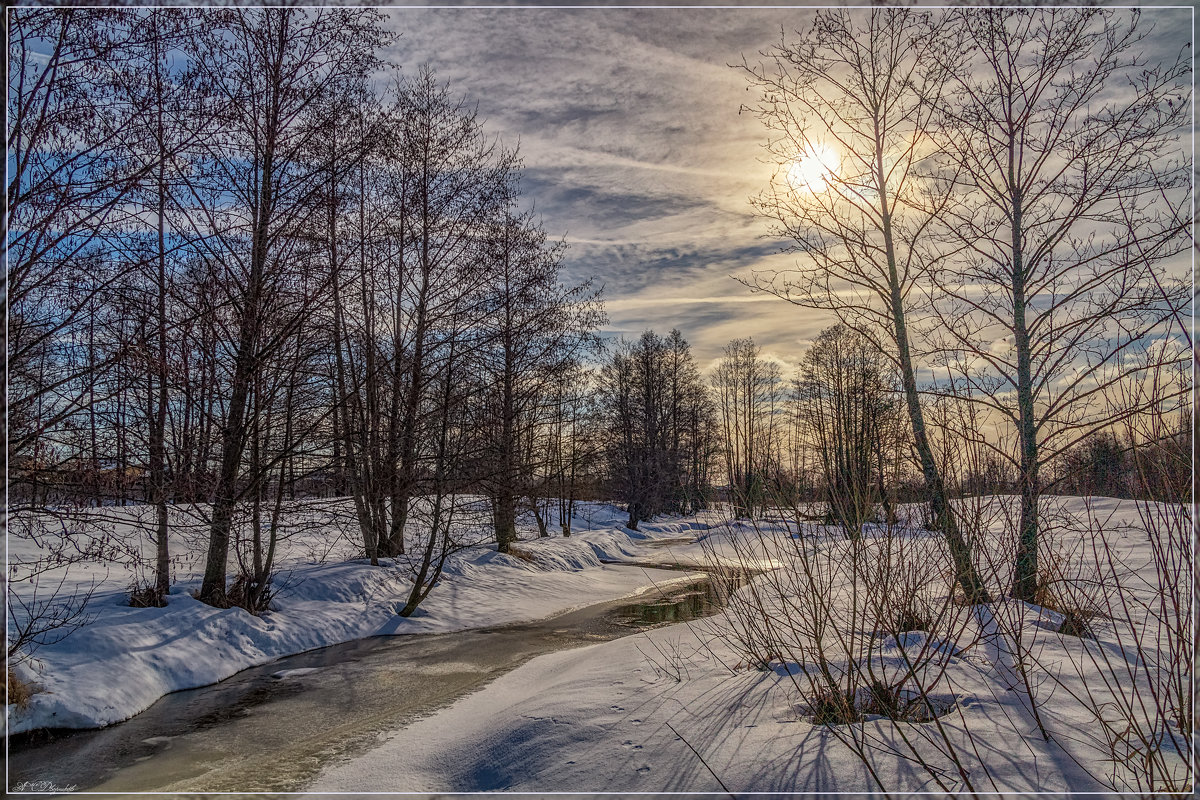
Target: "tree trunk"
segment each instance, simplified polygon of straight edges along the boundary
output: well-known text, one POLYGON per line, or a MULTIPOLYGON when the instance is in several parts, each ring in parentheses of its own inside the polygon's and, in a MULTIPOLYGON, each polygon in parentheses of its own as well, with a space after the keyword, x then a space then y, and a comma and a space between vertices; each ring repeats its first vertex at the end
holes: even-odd
MULTIPOLYGON (((880 193, 885 248, 888 270, 891 312, 901 371, 902 385, 925 485, 926 493, 934 518, 934 524, 943 533, 955 567, 956 579, 968 602, 983 603, 989 600, 984 584, 972 562, 970 548, 962 534, 948 499, 942 475, 938 469, 928 438, 922 411, 912 362, 902 295, 897 269, 889 208, 886 193, 880 193)), ((876 169, 880 187, 886 185, 882 149, 876 152, 876 169)))
POLYGON ((214 499, 206 566, 199 598, 202 602, 219 607, 227 607, 226 573, 233 512, 237 497, 237 478, 246 437, 245 420, 251 382, 257 367, 257 350, 259 337, 261 296, 268 249, 268 215, 265 210, 271 207, 273 191, 273 142, 269 142, 263 162, 261 184, 253 241, 245 307, 240 322, 228 416, 222 430, 221 463, 214 499))
POLYGON ((1012 594, 1014 598, 1032 603, 1037 595, 1038 569, 1038 453, 1031 371, 1030 341, 1025 318, 1026 304, 1022 244, 1022 197, 1019 189, 1013 190, 1012 256, 1013 331, 1017 360, 1017 400, 1019 417, 1020 471, 1020 512, 1012 594))
POLYGON ((157 99, 157 133, 160 159, 157 171, 157 329, 158 337, 156 406, 150 433, 149 452, 149 469, 154 503, 156 510, 156 547, 155 594, 164 601, 170 589, 170 557, 168 540, 169 524, 168 520, 165 436, 168 394, 166 294, 167 290, 165 224, 166 198, 165 157, 165 133, 162 104, 162 80, 157 36, 154 41, 155 79, 157 99))
POLYGON ((502 493, 493 497, 495 530, 497 538, 497 552, 505 553, 509 552, 511 544, 517 540, 516 527, 516 519, 515 498, 510 494, 502 493))

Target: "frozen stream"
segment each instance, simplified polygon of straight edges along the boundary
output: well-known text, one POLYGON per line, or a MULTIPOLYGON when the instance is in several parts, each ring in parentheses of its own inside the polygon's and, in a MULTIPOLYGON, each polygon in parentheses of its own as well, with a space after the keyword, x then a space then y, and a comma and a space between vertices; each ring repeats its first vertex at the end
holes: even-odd
POLYGON ((49 782, 54 788, 102 792, 181 792, 294 791, 302 789, 328 761, 366 751, 386 732, 426 715, 475 690, 537 655, 632 635, 649 626, 683 621, 716 612, 734 585, 729 578, 709 579, 595 605, 544 621, 443 634, 382 637, 356 641, 299 654, 244 671, 218 684, 168 695, 131 720, 97 731, 39 733, 10 742, 8 786, 15 788, 26 781, 49 782))

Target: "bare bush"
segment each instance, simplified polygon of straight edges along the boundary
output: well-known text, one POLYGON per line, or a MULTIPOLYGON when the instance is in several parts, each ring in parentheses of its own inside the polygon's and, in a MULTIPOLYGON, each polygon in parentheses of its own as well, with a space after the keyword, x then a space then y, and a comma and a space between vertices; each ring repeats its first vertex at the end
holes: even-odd
POLYGON ((1129 416, 1123 424, 1126 439, 1144 445, 1134 450, 1136 490, 1140 496, 1162 497, 1162 501, 1126 501, 1114 508, 1108 503, 1088 501, 1084 518, 1075 520, 1073 534, 1078 544, 1067 569, 1051 574, 1046 599, 1063 617, 1058 633, 1074 634, 1082 622, 1085 638, 1069 648, 1069 659, 1035 659, 1058 691, 1062 691, 1091 721, 1070 734, 1073 747, 1108 767, 1096 777, 1113 790, 1146 793, 1189 791, 1193 781, 1190 759, 1194 744, 1194 701, 1190 683, 1195 654, 1193 516, 1189 490, 1171 492, 1179 466, 1159 456, 1166 449, 1146 446, 1164 442, 1171 444, 1190 428, 1190 414, 1183 404, 1186 376, 1154 365, 1147 380, 1121 384, 1118 401, 1151 411, 1129 416), (1114 520, 1118 509, 1128 516, 1131 506, 1136 524, 1119 524, 1114 520))
POLYGON ((726 610, 729 643, 751 665, 785 675, 796 693, 796 714, 814 724, 826 725, 835 738, 858 756, 882 789, 893 789, 873 769, 874 754, 891 753, 918 766, 932 783, 944 790, 979 788, 979 776, 968 771, 961 731, 951 731, 942 717, 954 710, 957 694, 946 668, 975 643, 972 608, 955 600, 956 565, 943 538, 936 533, 903 531, 893 526, 869 526, 857 537, 795 518, 780 525, 728 526, 728 539, 735 560, 746 567, 773 567, 732 596, 726 610), (860 724, 874 719, 902 723, 881 728, 860 724))
POLYGON ((140 561, 140 553, 135 546, 117 536, 113 526, 89 511, 69 509, 37 514, 26 512, 9 515, 7 528, 10 544, 5 589, 7 617, 7 654, 12 664, 26 660, 40 647, 55 644, 89 623, 94 618, 87 608, 103 576, 95 576, 87 583, 77 580, 77 572, 101 567, 106 575, 109 568, 134 565, 140 561))

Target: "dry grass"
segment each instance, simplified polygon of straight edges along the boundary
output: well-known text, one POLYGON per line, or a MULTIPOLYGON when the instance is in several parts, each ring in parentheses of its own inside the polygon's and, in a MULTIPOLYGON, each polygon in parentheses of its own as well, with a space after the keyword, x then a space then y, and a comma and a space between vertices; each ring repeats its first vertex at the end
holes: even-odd
POLYGON ((862 714, 856 706, 854 692, 835 692, 831 691, 816 696, 808 702, 807 707, 808 715, 804 718, 814 725, 840 725, 851 724, 862 720, 862 714))
POLYGON ((897 632, 920 631, 927 632, 933 630, 933 625, 927 615, 915 608, 914 604, 908 603, 899 613, 895 622, 895 627, 897 632))
POLYGON ((852 691, 830 691, 818 694, 803 706, 805 720, 815 725, 845 725, 858 723, 872 717, 881 717, 898 722, 920 723, 928 722, 949 712, 955 706, 952 701, 942 702, 874 680, 864 689, 852 691))
POLYGON ((167 606, 166 597, 151 584, 145 584, 135 581, 129 588, 129 606, 136 608, 160 608, 167 606))
POLYGON ((22 710, 28 707, 31 697, 42 690, 40 686, 20 679, 10 667, 7 671, 6 684, 6 697, 8 705, 15 705, 22 710))
POLYGON ((531 564, 536 564, 537 560, 533 554, 527 551, 511 545, 507 554, 518 559, 531 564))
POLYGON ((1062 615, 1063 619, 1057 630, 1059 634, 1092 639, 1096 638, 1091 626, 1092 621, 1102 616, 1099 610, 1099 602, 1079 584, 1063 578, 1052 579, 1045 575, 1039 580, 1034 599, 1036 605, 1062 615))
MULTIPOLYGON (((1033 599, 1034 604, 1062 616, 1063 620, 1055 632, 1079 638, 1096 639, 1091 623, 1106 616, 1102 611, 1110 602, 1109 594, 1119 583, 1114 576, 1106 576, 1094 554, 1089 553, 1082 541, 1070 546, 1059 540, 1058 531, 1051 525, 1043 532, 1044 550, 1040 554, 1036 588, 1033 599)), ((1061 524, 1062 530, 1070 530, 1077 522, 1069 520, 1061 524)))

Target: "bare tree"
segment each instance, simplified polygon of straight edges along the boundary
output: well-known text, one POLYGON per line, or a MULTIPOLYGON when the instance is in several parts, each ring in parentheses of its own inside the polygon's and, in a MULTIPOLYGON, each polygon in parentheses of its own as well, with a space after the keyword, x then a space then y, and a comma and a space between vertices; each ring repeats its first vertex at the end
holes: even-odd
POLYGON ((635 342, 622 342, 601 371, 601 413, 603 418, 606 458, 612 487, 627 504, 630 528, 636 530, 640 521, 662 512, 681 510, 685 504, 700 501, 694 495, 699 477, 692 472, 702 468, 706 479, 715 429, 711 424, 713 409, 685 340, 674 330, 667 340, 648 330, 635 342))
POLYGON ((333 355, 331 388, 333 453, 339 492, 348 489, 354 503, 366 557, 377 565, 381 544, 389 540, 388 501, 396 474, 395 447, 396 413, 384 413, 397 405, 403 347, 402 309, 407 199, 404 170, 398 167, 397 100, 385 108, 363 85, 355 93, 328 99, 323 112, 326 133, 316 144, 316 157, 323 165, 325 185, 321 197, 326 210, 313 237, 323 240, 327 253, 332 303, 330 332, 333 355), (388 388, 393 389, 389 407, 388 388))
POLYGON ((197 61, 219 102, 226 135, 209 154, 213 180, 223 182, 234 202, 213 222, 223 230, 218 249, 209 261, 221 276, 214 284, 226 294, 220 301, 231 309, 231 389, 220 437, 220 466, 214 493, 209 547, 200 599, 213 605, 227 604, 225 581, 233 511, 241 494, 238 478, 247 438, 252 379, 261 361, 283 344, 310 313, 306 304, 293 312, 283 327, 268 334, 263 325, 271 304, 279 302, 289 260, 297 254, 301 224, 316 211, 311 197, 318 188, 320 173, 311 169, 305 156, 318 129, 311 114, 320 96, 346 89, 376 63, 374 52, 387 38, 377 27, 378 14, 370 11, 338 10, 263 9, 229 12, 223 30, 209 38, 197 61))
MULTIPOLYGON (((145 500, 146 481, 141 476, 147 422, 162 422, 162 403, 153 411, 148 376, 152 369, 165 387, 163 360, 148 357, 156 323, 137 280, 161 265, 145 234, 146 186, 163 184, 169 166, 193 141, 177 120, 163 121, 164 88, 161 62, 147 87, 144 66, 181 42, 180 29, 147 24, 149 15, 96 9, 27 9, 5 15, 9 46, 8 121, 9 182, 6 188, 6 457, 15 492, 7 496, 9 513, 31 506, 60 505, 50 521, 31 513, 12 520, 11 534, 40 541, 43 558, 15 561, 6 596, 16 636, 10 641, 10 654, 65 634, 88 618, 85 609, 90 589, 65 593, 66 577, 48 573, 82 562, 124 559, 130 552, 117 553, 103 523, 78 516, 72 505, 145 500), (32 583, 32 594, 23 596, 13 588, 16 581, 32 583), (143 82, 134 92, 128 76, 140 72, 143 82)), ((169 559, 161 513, 157 530, 156 584, 159 598, 169 589, 169 559)), ((163 467, 163 424, 152 426, 154 466, 163 467)), ((166 334, 159 323, 155 347, 162 355, 166 334)), ((153 470, 155 486, 163 487, 165 468, 153 470)), ((165 279, 154 282, 165 302, 165 279)))
POLYGON ((394 427, 389 428, 389 455, 395 465, 390 499, 391 521, 380 551, 387 556, 402 552, 409 503, 418 480, 424 424, 438 425, 437 418, 428 419, 426 395, 437 387, 429 383, 438 359, 433 335, 444 314, 460 314, 459 299, 477 292, 486 278, 479 246, 484 226, 490 222, 507 197, 505 190, 513 164, 513 156, 487 139, 475 111, 443 85, 426 68, 402 91, 400 110, 403 120, 398 160, 406 175, 407 194, 405 224, 409 229, 400 254, 403 282, 393 288, 404 295, 396 300, 396 331, 404 331, 392 349, 397 355, 392 387, 394 427))
MULTIPOLYGON (((466 518, 476 503, 463 492, 473 477, 467 467, 478 445, 477 428, 471 424, 472 399, 482 390, 482 382, 472 376, 480 372, 478 361, 480 346, 474 293, 465 293, 450 300, 454 308, 445 310, 432 333, 432 352, 438 356, 430 361, 429 388, 430 413, 426 416, 431 445, 413 505, 414 516, 423 524, 424 543, 405 564, 412 584, 407 601, 398 613, 402 616, 410 616, 438 583, 448 557, 466 544, 477 544, 478 538, 471 536, 474 525, 466 518)), ((463 278, 468 271, 481 272, 477 263, 462 265, 463 278)))
POLYGON ((570 537, 577 503, 586 487, 595 489, 596 477, 594 466, 602 457, 597 426, 598 412, 594 397, 596 389, 596 377, 595 372, 578 363, 562 371, 555 382, 549 399, 550 411, 549 433, 546 437, 546 465, 549 489, 557 502, 558 520, 562 535, 570 537))
POLYGON ((724 357, 712 375, 711 384, 716 394, 723 435, 727 479, 739 516, 752 516, 762 511, 766 498, 766 480, 779 463, 778 455, 780 418, 783 411, 783 389, 782 372, 778 363, 761 357, 759 348, 750 338, 732 340, 724 350, 724 357))
POLYGON ((130 160, 126 141, 134 137, 138 108, 113 80, 139 34, 117 11, 98 9, 20 9, 11 14, 8 43, 7 148, 9 164, 6 192, 6 352, 8 443, 6 456, 17 483, 53 467, 50 449, 39 446, 46 433, 87 408, 96 398, 96 377, 120 359, 119 352, 80 345, 78 329, 106 313, 99 306, 102 292, 129 264, 112 256, 113 238, 125 217, 124 203, 140 181, 153 173, 157 159, 130 160))
POLYGON ((797 399, 802 425, 818 455, 825 484, 828 518, 840 524, 852 538, 861 537, 863 524, 875 518, 876 504, 888 501, 885 480, 885 444, 897 441, 893 431, 898 409, 894 403, 895 381, 887 362, 864 338, 839 324, 822 331, 802 361, 797 382, 797 399))
POLYGON ((136 448, 145 453, 146 499, 156 507, 152 538, 156 549, 153 583, 137 602, 163 604, 170 587, 170 565, 168 507, 171 492, 168 441, 168 425, 172 394, 179 381, 170 359, 178 336, 175 325, 189 314, 179 303, 178 279, 181 261, 193 251, 196 234, 189 219, 190 199, 187 174, 199 151, 199 143, 213 134, 212 122, 203 115, 204 95, 191 70, 191 45, 204 21, 196 12, 157 9, 138 13, 129 20, 134 40, 128 58, 117 61, 115 82, 133 109, 130 162, 144 163, 152 168, 136 185, 129 201, 141 208, 151 230, 127 236, 132 248, 127 257, 133 268, 123 282, 109 291, 127 293, 136 316, 137 335, 127 350, 144 369, 145 399, 145 446, 136 448))
POLYGON ((778 167, 770 188, 753 201, 759 213, 776 223, 776 231, 792 240, 799 262, 797 270, 757 273, 749 285, 805 307, 833 310, 843 322, 877 343, 878 349, 897 361, 917 454, 934 520, 949 544, 963 592, 970 598, 986 600, 983 584, 971 562, 970 547, 955 521, 929 438, 917 382, 919 352, 909 329, 917 288, 946 252, 937 249, 930 233, 941 201, 921 178, 919 166, 933 151, 930 135, 940 88, 962 60, 946 45, 941 17, 905 9, 879 9, 866 12, 835 10, 818 12, 810 29, 764 53, 765 62, 753 65, 744 60, 740 67, 761 97, 752 108, 770 132, 767 150, 778 167))
POLYGON ((668 400, 671 462, 680 473, 679 485, 670 509, 678 513, 692 512, 709 507, 711 479, 720 448, 717 432, 717 411, 690 350, 689 344, 677 328, 668 333, 668 400))
MULTIPOLYGON (((588 281, 572 288, 559 283, 563 245, 547 243, 545 233, 529 214, 516 215, 507 207, 487 238, 492 273, 486 290, 481 325, 487 337, 482 354, 490 385, 486 398, 491 409, 485 460, 489 465, 483 479, 491 498, 498 550, 505 553, 516 537, 516 510, 519 497, 534 494, 534 472, 545 474, 545 465, 536 464, 540 449, 533 446, 539 430, 548 422, 545 410, 557 383, 565 379, 573 365, 598 345, 592 332, 604 319, 597 292, 588 281)), ((545 529, 544 515, 537 514, 540 526, 545 529)), ((537 513, 536 497, 531 497, 537 513)))
POLYGON ((957 258, 939 265, 934 284, 950 362, 969 397, 1015 428, 1016 450, 996 449, 1018 465, 1021 506, 1012 594, 1032 601, 1038 584, 1038 508, 1042 467, 1072 444, 1135 410, 1098 403, 1104 388, 1146 369, 1146 360, 1133 357, 1187 301, 1185 292, 1155 274, 1187 246, 1189 173, 1183 139, 1190 112, 1187 52, 1153 65, 1142 56, 1147 30, 1137 13, 1086 9, 974 9, 950 15, 974 57, 973 68, 948 73, 949 89, 939 103, 942 115, 937 133, 946 166, 943 175, 956 189, 939 213, 957 258))

